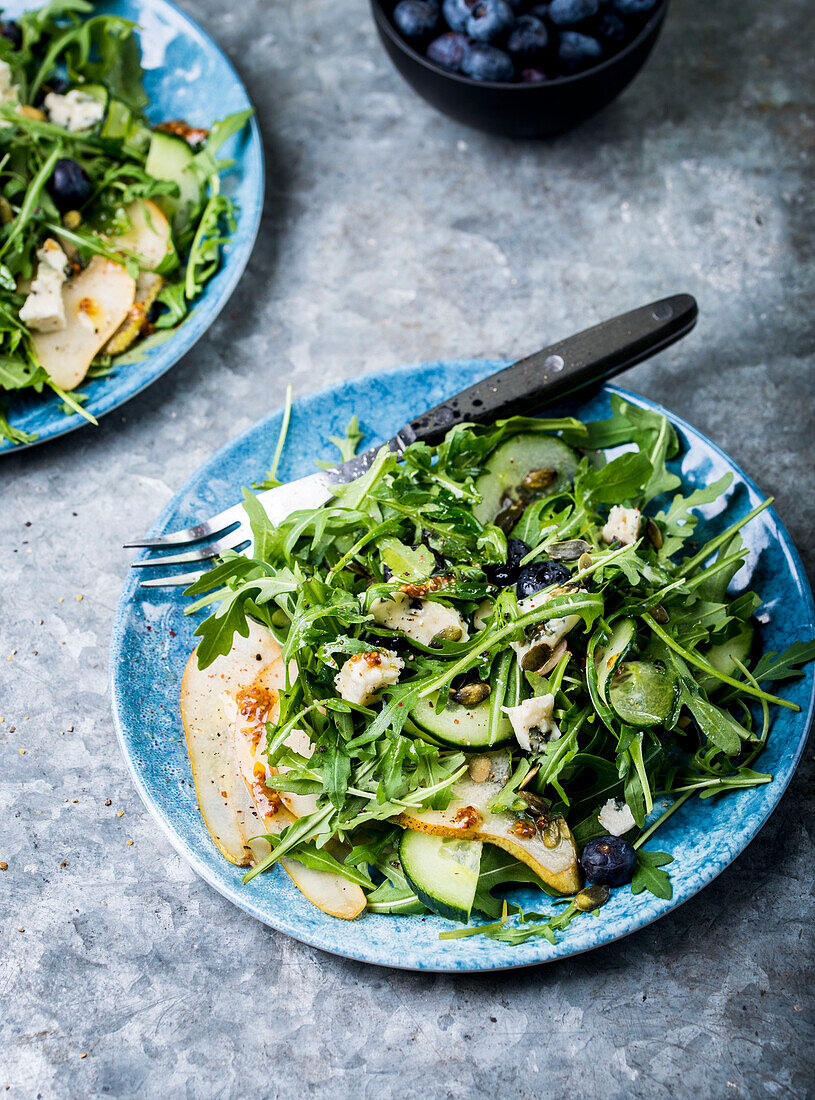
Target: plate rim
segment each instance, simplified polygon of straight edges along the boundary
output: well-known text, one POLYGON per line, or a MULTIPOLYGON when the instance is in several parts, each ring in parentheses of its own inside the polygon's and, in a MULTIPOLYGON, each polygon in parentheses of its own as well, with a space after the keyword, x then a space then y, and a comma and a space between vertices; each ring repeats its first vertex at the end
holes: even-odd
MULTIPOLYGON (((86 407, 98 420, 119 408, 141 393, 180 362, 210 329, 231 298, 248 265, 259 233, 265 201, 266 172, 264 148, 256 109, 243 80, 226 52, 202 26, 173 0, 137 0, 140 4, 173 11, 182 23, 193 30, 226 65, 253 112, 249 122, 249 139, 242 159, 256 179, 255 209, 246 225, 249 229, 237 249, 226 253, 230 265, 229 274, 216 298, 207 303, 200 297, 178 331, 177 337, 167 340, 167 347, 175 352, 164 365, 158 367, 123 397, 106 403, 104 389, 99 396, 99 408, 90 401, 86 407), (197 318, 198 323, 194 324, 198 310, 206 307, 205 314, 197 318)), ((96 427, 78 413, 62 414, 65 423, 41 433, 31 442, 11 444, 6 441, 0 442, 0 456, 21 453, 81 429, 96 427)), ((221 270, 228 269, 225 262, 221 270)))
MULTIPOLYGON (((131 573, 128 569, 115 612, 109 652, 109 678, 112 713, 119 746, 139 796, 173 847, 205 882, 242 911, 267 926, 306 945, 349 960, 410 972, 455 974, 495 973, 554 963, 603 948, 645 928, 701 893, 745 851, 760 833, 779 804, 799 766, 815 716, 815 675, 811 683, 808 702, 796 716, 801 722, 801 733, 784 784, 775 780, 767 788, 772 794, 758 824, 734 853, 723 858, 703 884, 686 896, 674 896, 665 909, 628 922, 624 929, 602 941, 569 950, 567 939, 557 943, 565 949, 556 955, 521 959, 517 962, 480 959, 449 966, 384 960, 378 955, 358 951, 351 953, 322 942, 318 937, 289 930, 270 919, 252 897, 216 880, 205 859, 188 849, 136 767, 126 743, 116 660, 126 629, 124 620, 133 598, 128 593, 131 573)), ((413 362, 355 376, 300 396, 297 401, 309 402, 365 380, 392 378, 433 365, 442 370, 449 366, 496 370, 508 364, 505 360, 482 358, 458 358, 413 362)), ((700 438, 726 462, 751 492, 765 496, 751 477, 715 442, 685 419, 655 401, 611 383, 604 383, 599 389, 665 415, 673 425, 700 438)), ((170 518, 189 485, 202 469, 240 446, 258 427, 282 411, 276 407, 223 444, 192 472, 163 508, 150 528, 149 535, 163 533, 163 524, 170 518)), ((772 504, 766 509, 778 530, 791 575, 804 595, 805 611, 810 626, 815 633, 815 602, 810 582, 793 540, 772 504)))

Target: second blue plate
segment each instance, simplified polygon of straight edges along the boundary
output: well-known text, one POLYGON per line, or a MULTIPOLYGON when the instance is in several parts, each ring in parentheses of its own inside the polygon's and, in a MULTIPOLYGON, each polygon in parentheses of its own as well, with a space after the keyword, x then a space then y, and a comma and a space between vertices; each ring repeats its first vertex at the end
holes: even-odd
MULTIPOLYGON (((98 8, 138 23, 146 89, 150 102, 147 114, 155 122, 182 117, 194 125, 209 127, 214 120, 251 107, 247 92, 228 58, 196 22, 167 0, 111 0, 98 8)), ((230 242, 223 248, 221 267, 205 288, 187 318, 166 342, 152 348, 136 363, 120 366, 113 374, 83 383, 79 389, 88 396, 84 406, 97 420, 143 390, 180 360, 208 329, 227 302, 247 264, 259 227, 264 195, 264 170, 262 144, 255 117, 243 131, 224 145, 221 153, 236 163, 223 177, 223 191, 237 204, 238 224, 230 242)), ((37 445, 88 424, 80 414, 65 415, 61 410, 61 399, 52 394, 23 393, 0 394, 13 427, 35 435, 37 445)), ((4 3, 4 14, 11 17, 31 7, 31 3, 4 3)), ((17 452, 25 446, 0 442, 0 454, 17 452)))

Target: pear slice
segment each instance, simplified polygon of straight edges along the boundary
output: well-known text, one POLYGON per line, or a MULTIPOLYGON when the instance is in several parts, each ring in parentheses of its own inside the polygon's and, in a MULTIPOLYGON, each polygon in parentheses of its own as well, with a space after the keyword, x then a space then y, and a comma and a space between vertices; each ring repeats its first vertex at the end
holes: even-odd
POLYGON ((172 247, 170 226, 166 217, 159 207, 151 200, 137 199, 127 206, 126 211, 131 225, 126 232, 107 239, 112 248, 116 249, 120 248, 136 254, 139 258, 140 267, 144 270, 153 271, 161 264, 172 247))
POLYGON ((87 267, 67 280, 62 291, 67 326, 55 332, 31 334, 38 360, 56 385, 66 391, 72 390, 83 380, 94 357, 124 321, 134 301, 136 282, 120 264, 97 255, 92 258, 87 267))
MULTIPOLYGON (((495 813, 489 810, 489 804, 502 788, 504 780, 491 777, 482 782, 476 782, 466 775, 455 784, 450 805, 444 810, 405 811, 399 818, 399 823, 407 828, 440 836, 482 841, 498 846, 531 868, 545 884, 562 893, 575 893, 582 886, 577 859, 578 853, 571 833, 564 819, 558 819, 559 833, 554 847, 547 847, 539 829, 533 829, 531 837, 523 835, 531 825, 528 817, 509 811, 495 813)), ((490 759, 498 763, 505 759, 505 753, 491 754, 490 759)))
MULTIPOLYGON (((235 635, 232 650, 202 671, 198 668, 196 653, 191 654, 181 685, 181 712, 199 805, 204 821, 218 849, 234 863, 245 864, 261 858, 269 849, 261 834, 278 834, 296 818, 276 791, 261 748, 265 746, 264 722, 277 713, 277 691, 284 683, 284 670, 279 648, 269 630, 250 621, 248 639, 235 635)), ((364 891, 338 874, 310 869, 295 860, 283 858, 280 863, 306 897, 322 911, 343 919, 352 919, 365 909, 364 891)), ((298 752, 311 751, 306 735, 298 731, 292 745, 298 752)))
POLYGON ((231 652, 225 657, 219 657, 205 670, 199 670, 195 651, 189 658, 181 684, 180 709, 198 802, 205 823, 216 846, 228 860, 239 865, 249 864, 252 855, 246 844, 246 839, 261 832, 257 809, 239 772, 231 726, 235 716, 227 710, 227 699, 233 698, 242 685, 251 682, 259 665, 255 657, 263 652, 265 641, 260 628, 250 624, 250 635, 245 639, 236 633, 231 652))

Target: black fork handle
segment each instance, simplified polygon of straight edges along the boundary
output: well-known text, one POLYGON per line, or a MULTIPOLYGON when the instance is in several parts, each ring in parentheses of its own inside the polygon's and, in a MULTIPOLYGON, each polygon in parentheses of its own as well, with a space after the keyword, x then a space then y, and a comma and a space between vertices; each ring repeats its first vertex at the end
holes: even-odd
POLYGON ((531 355, 479 382, 418 417, 400 431, 394 440, 401 448, 417 440, 432 444, 440 442, 450 428, 461 422, 483 422, 534 410, 578 390, 612 377, 664 349, 691 331, 697 319, 698 309, 695 299, 690 294, 678 294, 654 302, 601 323, 531 355))

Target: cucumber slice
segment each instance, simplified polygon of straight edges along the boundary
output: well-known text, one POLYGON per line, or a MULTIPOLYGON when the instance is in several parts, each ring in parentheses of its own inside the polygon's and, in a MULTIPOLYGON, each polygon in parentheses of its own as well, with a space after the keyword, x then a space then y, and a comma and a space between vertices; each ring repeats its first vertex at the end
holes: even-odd
POLYGON ((471 708, 451 702, 439 713, 436 709, 438 695, 418 700, 411 713, 413 720, 437 739, 445 744, 463 748, 481 749, 505 744, 511 740, 513 735, 512 727, 506 715, 502 715, 498 728, 498 737, 490 741, 490 704, 489 699, 471 708))
POLYGON ((478 883, 482 846, 482 841, 450 839, 407 829, 403 834, 400 844, 400 859, 404 873, 419 899, 431 910, 441 916, 466 923, 469 919, 478 883))
POLYGON ((607 686, 609 680, 630 648, 635 634, 635 622, 630 619, 622 619, 614 626, 608 643, 605 648, 597 654, 596 661, 598 693, 603 701, 608 703, 607 686))
POLYGON ((127 137, 133 122, 132 112, 126 104, 116 99, 110 99, 106 115, 101 128, 100 135, 103 139, 124 141, 127 137))
POLYGON ((532 471, 551 469, 556 475, 551 483, 543 489, 534 492, 535 496, 551 496, 566 489, 571 483, 579 461, 575 452, 558 438, 546 434, 526 433, 514 436, 498 446, 486 463, 485 472, 477 479, 475 487, 482 499, 473 509, 476 518, 483 523, 493 522, 498 514, 506 507, 507 499, 515 502, 519 499, 522 481, 532 471))
POLYGON ((159 131, 153 131, 145 164, 145 171, 155 179, 169 180, 179 185, 179 196, 163 196, 157 201, 167 215, 172 220, 174 232, 179 233, 187 226, 202 200, 202 190, 199 177, 192 164, 194 155, 187 142, 177 136, 159 131))
POLYGON ((678 686, 676 674, 661 664, 643 660, 635 660, 622 663, 610 683, 608 692, 611 705, 618 716, 629 725, 640 728, 645 728, 668 724, 675 712, 678 686))
MULTIPOLYGON (((708 661, 719 672, 729 676, 740 675, 740 671, 735 663, 734 658, 744 663, 750 655, 754 636, 754 627, 748 623, 733 637, 717 645, 711 646, 706 655, 708 661)), ((722 686, 721 681, 712 676, 707 676, 700 681, 700 685, 707 693, 722 686)))

